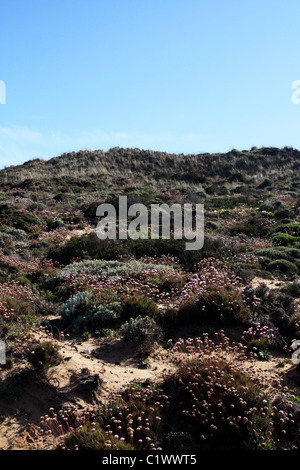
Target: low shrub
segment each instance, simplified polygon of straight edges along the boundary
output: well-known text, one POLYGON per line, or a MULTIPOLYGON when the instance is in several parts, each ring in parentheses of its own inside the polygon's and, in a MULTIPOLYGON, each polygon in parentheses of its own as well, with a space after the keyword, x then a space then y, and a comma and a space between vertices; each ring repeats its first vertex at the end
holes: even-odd
POLYGON ((280 274, 284 274, 290 276, 294 275, 298 273, 298 265, 300 258, 300 250, 295 246, 275 246, 277 247, 267 248, 255 250, 254 254, 259 260, 263 269, 276 273, 280 274))
MULTIPOLYGON (((129 240, 99 240, 95 232, 81 237, 73 237, 65 243, 57 247, 51 247, 48 251, 47 256, 52 259, 62 264, 69 264, 74 258, 89 259, 115 260, 122 256, 132 256, 138 259, 145 256, 158 257, 172 255, 176 257, 181 265, 188 269, 192 268, 200 261, 208 257, 215 257, 220 259, 228 255, 229 251, 227 244, 228 240, 224 241, 223 237, 213 237, 205 236, 204 245, 201 250, 186 250, 186 246, 187 240, 169 239, 151 239, 145 240, 141 239, 135 240, 127 239, 129 240)), ((240 249, 237 244, 233 243, 229 250, 237 250, 240 249)))
POLYGON ((288 208, 284 208, 275 212, 274 217, 275 215, 275 219, 279 220, 288 219, 292 217, 293 215, 292 210, 291 212, 288 208))
POLYGON ((103 304, 97 305, 95 296, 90 292, 84 291, 76 294, 69 298, 60 308, 60 314, 65 325, 70 326, 74 332, 80 333, 86 331, 93 332, 97 330, 110 327, 121 315, 121 304, 118 302, 112 302, 108 304, 103 304))
POLYGON ((63 445, 58 446, 71 450, 97 451, 102 450, 109 451, 113 450, 120 451, 125 451, 134 450, 134 446, 129 443, 119 439, 119 438, 109 434, 98 425, 98 423, 90 423, 80 427, 73 432, 67 434, 64 438, 63 445))
POLYGON ((205 450, 256 450, 271 447, 272 443, 269 434, 272 429, 272 420, 270 398, 262 392, 259 385, 244 368, 246 352, 244 347, 231 345, 229 339, 220 332, 218 340, 210 339, 207 334, 195 339, 179 340, 172 349, 178 365, 177 371, 165 378, 163 389, 169 399, 169 407, 164 418, 169 425, 175 431, 187 432, 193 440, 194 448, 205 450))
POLYGON ((161 338, 161 330, 153 318, 146 316, 139 315, 135 318, 131 318, 128 322, 126 322, 122 325, 119 332, 124 341, 131 343, 138 348, 139 352, 145 355, 149 355, 153 348, 155 342, 161 338))
POLYGON ((65 325, 72 324, 75 319, 79 316, 84 316, 91 307, 91 303, 92 295, 90 292, 79 292, 71 297, 61 306, 60 310, 60 314, 65 325))
POLYGON ((72 263, 67 265, 60 270, 56 277, 58 279, 62 279, 68 274, 72 273, 92 275, 97 275, 100 277, 107 277, 111 278, 118 277, 124 273, 125 269, 125 264, 118 261, 112 260, 106 260, 88 259, 86 260, 72 263))
POLYGON ((206 291, 190 301, 188 301, 179 307, 177 314, 177 319, 180 324, 193 323, 200 323, 204 321, 213 322, 218 322, 222 324, 232 324, 245 323, 249 317, 250 313, 249 309, 245 305, 239 291, 233 288, 228 287, 220 288, 209 286, 206 291))
POLYGON ((145 383, 136 383, 127 388, 122 394, 112 398, 105 404, 93 409, 86 409, 80 412, 76 409, 60 410, 57 414, 52 407, 48 415, 41 418, 42 432, 50 434, 55 438, 60 437, 60 443, 54 450, 104 450, 108 451, 119 450, 158 450, 157 441, 163 431, 161 416, 161 407, 166 406, 167 398, 163 396, 157 388, 145 383))
POLYGON ((158 272, 164 271, 166 274, 173 275, 175 272, 172 266, 165 266, 161 264, 151 263, 144 263, 134 259, 125 262, 114 260, 87 259, 79 262, 74 262, 63 267, 50 282, 53 284, 58 283, 64 280, 65 276, 75 273, 77 274, 85 274, 91 276, 97 276, 100 278, 105 278, 114 279, 126 276, 134 276, 146 270, 154 270, 158 272))
POLYGON ((266 248, 255 250, 254 254, 258 257, 266 258, 270 260, 283 259, 285 259, 289 261, 293 261, 295 259, 300 258, 300 251, 299 249, 295 247, 282 246, 278 246, 276 247, 266 248))
POLYGON ((62 358, 59 352, 59 349, 57 345, 50 341, 43 342, 34 344, 28 349, 27 354, 27 359, 30 364, 36 369, 40 369, 40 370, 49 368, 57 365, 61 362, 62 358))
POLYGON ((279 245, 284 246, 293 245, 299 242, 300 241, 300 237, 295 237, 289 234, 285 234, 284 233, 280 234, 276 234, 272 236, 272 241, 275 245, 279 245))
POLYGON ((160 314, 159 308, 157 306, 154 300, 148 297, 140 295, 133 295, 126 298, 122 304, 122 316, 125 320, 129 320, 131 318, 135 318, 138 316, 146 317, 150 317, 156 320, 159 318, 160 314))
POLYGON ((299 297, 300 297, 300 283, 299 278, 295 278, 295 279, 285 287, 285 291, 290 295, 296 298, 299 297))
POLYGON ((282 224, 278 226, 273 230, 272 229, 271 235, 276 232, 279 233, 285 233, 289 234, 293 236, 300 236, 300 223, 298 222, 290 222, 292 223, 282 224))
POLYGON ((277 259, 275 260, 270 262, 267 266, 268 271, 272 272, 272 273, 280 275, 293 276, 297 274, 298 274, 298 267, 293 262, 285 260, 286 259, 277 259))
POLYGON ((296 312, 296 303, 294 298, 285 292, 275 289, 269 289, 266 284, 262 284, 256 288, 246 287, 244 291, 244 296, 251 311, 251 320, 257 324, 261 324, 266 325, 270 328, 274 329, 278 329, 279 336, 275 335, 272 340, 272 346, 280 348, 285 344, 280 335, 289 336, 294 334, 294 328, 292 324, 292 319, 296 312))
POLYGON ((29 232, 32 227, 40 225, 41 223, 40 219, 30 213, 19 210, 11 204, 0 204, 0 224, 5 225, 28 232, 29 232))

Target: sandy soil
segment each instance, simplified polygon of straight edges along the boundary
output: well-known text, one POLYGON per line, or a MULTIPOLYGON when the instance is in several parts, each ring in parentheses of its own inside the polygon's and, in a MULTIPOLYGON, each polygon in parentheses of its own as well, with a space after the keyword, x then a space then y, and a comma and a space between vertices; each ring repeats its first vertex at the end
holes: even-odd
MULTIPOLYGON (((67 340, 57 341, 64 359, 62 363, 48 371, 46 378, 38 379, 33 383, 26 375, 22 376, 22 369, 20 372, 22 384, 22 395, 7 407, 7 415, 0 425, 0 450, 36 448, 40 417, 48 413, 50 407, 54 407, 57 412, 62 407, 74 407, 79 410, 97 404, 105 403, 115 394, 127 388, 129 384, 136 382, 143 382, 149 379, 153 382, 162 380, 165 373, 174 367, 169 361, 167 352, 158 345, 154 353, 150 355, 145 368, 141 367, 138 357, 133 353, 132 348, 118 338, 104 340, 101 344, 95 338, 84 342, 67 340)), ((41 340, 49 339, 47 333, 36 333, 41 340)))
POLYGON ((275 279, 269 279, 258 277, 254 277, 251 282, 251 287, 255 288, 259 286, 260 284, 264 284, 270 289, 276 289, 280 288, 283 284, 282 282, 275 279))

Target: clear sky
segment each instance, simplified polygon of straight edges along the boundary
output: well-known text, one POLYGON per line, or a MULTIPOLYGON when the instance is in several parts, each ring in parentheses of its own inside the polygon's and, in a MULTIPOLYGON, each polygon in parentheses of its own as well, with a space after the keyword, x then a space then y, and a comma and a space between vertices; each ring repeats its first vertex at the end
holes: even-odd
POLYGON ((69 151, 107 149, 115 146, 157 150, 176 153, 226 152, 234 148, 241 150, 257 146, 292 146, 300 149, 300 104, 292 103, 293 82, 300 79, 300 0, 47 0, 0 0, 0 167, 22 163, 33 158, 50 158, 69 151))

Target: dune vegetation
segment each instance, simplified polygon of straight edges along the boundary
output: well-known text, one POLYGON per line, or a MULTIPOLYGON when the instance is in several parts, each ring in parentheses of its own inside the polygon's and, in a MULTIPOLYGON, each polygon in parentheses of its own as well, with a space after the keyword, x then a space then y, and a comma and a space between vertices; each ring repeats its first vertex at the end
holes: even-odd
POLYGON ((6 359, 0 370, 0 449, 159 450, 167 452, 213 450, 300 450, 300 370, 296 345, 300 338, 300 209, 299 152, 292 148, 254 148, 242 151, 233 150, 225 154, 175 155, 143 150, 114 148, 107 151, 85 151, 62 155, 46 161, 38 159, 0 171, 0 338, 5 346, 6 359), (200 250, 186 250, 185 239, 134 239, 100 240, 96 235, 98 205, 108 203, 117 208, 118 197, 126 194, 129 204, 142 203, 150 210, 152 204, 204 204, 204 247, 200 250))

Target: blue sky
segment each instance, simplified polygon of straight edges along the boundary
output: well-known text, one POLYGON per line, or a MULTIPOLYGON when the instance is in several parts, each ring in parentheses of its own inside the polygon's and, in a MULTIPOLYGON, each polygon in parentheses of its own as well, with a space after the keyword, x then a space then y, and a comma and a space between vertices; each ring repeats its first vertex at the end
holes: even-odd
POLYGON ((234 148, 249 149, 253 146, 300 147, 300 105, 292 103, 292 83, 300 78, 300 4, 299 0, 78 0, 1 0, 0 51, 0 79, 5 85, 5 105, 0 95, 0 167, 23 163, 33 158, 50 158, 69 151, 107 149, 115 146, 157 150, 178 153, 226 152, 234 148))

